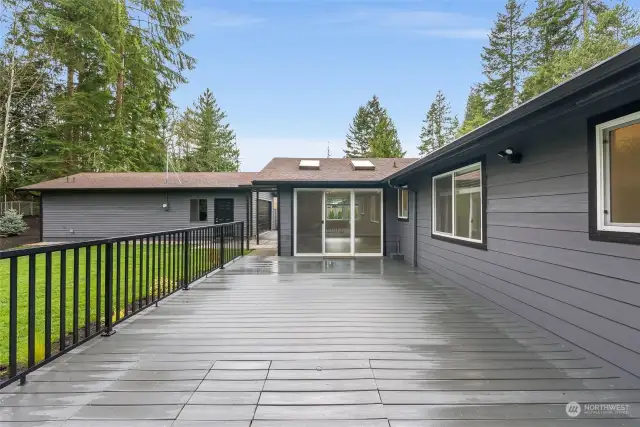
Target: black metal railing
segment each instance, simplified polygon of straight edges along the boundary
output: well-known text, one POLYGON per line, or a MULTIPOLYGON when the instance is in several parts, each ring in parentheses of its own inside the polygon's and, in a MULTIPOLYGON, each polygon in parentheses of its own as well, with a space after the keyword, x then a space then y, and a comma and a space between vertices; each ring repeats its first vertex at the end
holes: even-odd
POLYGON ((100 334, 107 336, 114 334, 113 326, 179 290, 187 290, 190 284, 245 253, 244 221, 209 226, 121 237, 0 252, 0 389, 17 380, 25 383, 27 374, 86 341, 100 334))

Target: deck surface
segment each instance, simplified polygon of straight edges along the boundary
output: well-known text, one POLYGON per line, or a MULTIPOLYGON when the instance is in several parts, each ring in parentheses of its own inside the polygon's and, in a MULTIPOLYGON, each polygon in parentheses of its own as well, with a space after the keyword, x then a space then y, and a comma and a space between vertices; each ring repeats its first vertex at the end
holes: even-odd
POLYGON ((118 327, 115 336, 95 339, 29 376, 25 386, 14 385, 0 391, 0 426, 92 427, 188 426, 269 427, 451 427, 640 426, 640 390, 637 383, 621 377, 604 363, 580 354, 513 316, 462 290, 439 283, 428 272, 414 271, 400 262, 375 260, 336 260, 246 257, 188 290, 180 292, 118 327), (588 413, 585 403, 630 405, 624 414, 588 413), (565 409, 571 400, 583 404, 580 416, 571 419, 565 409))

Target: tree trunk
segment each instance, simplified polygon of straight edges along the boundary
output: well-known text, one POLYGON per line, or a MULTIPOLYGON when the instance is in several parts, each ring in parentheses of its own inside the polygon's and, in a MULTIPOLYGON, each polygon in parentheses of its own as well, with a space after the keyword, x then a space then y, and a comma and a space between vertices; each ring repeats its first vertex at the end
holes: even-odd
MULTIPOLYGON (((5 106, 5 111, 3 127, 2 148, 0 151, 0 182, 7 172, 6 162, 8 147, 8 134, 10 126, 11 114, 11 106, 13 91, 15 83, 15 46, 14 44, 11 51, 10 70, 10 75, 8 85, 8 91, 5 106)), ((15 32, 16 24, 14 20, 13 26, 15 32)))

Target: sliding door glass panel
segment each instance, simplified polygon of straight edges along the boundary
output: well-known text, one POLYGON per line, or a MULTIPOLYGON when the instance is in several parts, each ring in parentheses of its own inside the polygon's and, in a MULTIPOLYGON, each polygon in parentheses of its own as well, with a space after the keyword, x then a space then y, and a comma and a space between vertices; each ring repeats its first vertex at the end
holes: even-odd
POLYGON ((434 193, 435 201, 435 231, 443 233, 452 234, 453 213, 452 186, 452 176, 448 175, 441 178, 435 179, 435 189, 434 193))
POLYGON ((325 195, 325 253, 336 254, 349 254, 352 252, 351 243, 351 191, 327 191, 325 195))
POLYGON ((481 175, 480 164, 476 167, 455 173, 455 211, 456 216, 455 225, 455 236, 469 239, 482 240, 481 230, 482 226, 482 220, 481 215, 482 211, 481 188, 481 175))
POLYGON ((297 245, 297 253, 302 254, 320 254, 323 252, 322 239, 322 227, 323 191, 299 191, 297 194, 296 231, 297 245))
POLYGON ((359 191, 355 190, 355 252, 361 254, 380 254, 382 251, 381 234, 382 236, 381 217, 382 217, 381 196, 381 192, 363 191, 359 191))

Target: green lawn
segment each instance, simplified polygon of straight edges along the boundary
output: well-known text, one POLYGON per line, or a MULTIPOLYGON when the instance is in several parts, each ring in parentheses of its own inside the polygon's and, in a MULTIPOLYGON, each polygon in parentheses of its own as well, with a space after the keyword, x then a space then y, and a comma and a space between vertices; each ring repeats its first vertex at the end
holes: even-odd
MULTIPOLYGON (((120 277, 118 282, 118 267, 116 245, 113 251, 113 265, 114 289, 113 294, 114 322, 125 315, 125 306, 138 308, 138 301, 146 306, 147 288, 147 266, 149 270, 149 302, 181 286, 183 266, 182 244, 137 245, 134 252, 132 244, 128 245, 128 257, 125 257, 126 244, 122 243, 120 251, 120 277), (128 294, 125 301, 125 270, 127 270, 128 294), (119 305, 116 296, 119 286, 119 305), (175 281, 173 274, 174 265, 176 270, 175 281), (133 289, 135 282, 135 300, 133 289), (149 260, 147 265, 147 251, 149 260)), ((101 248, 100 261, 97 255, 98 250, 96 246, 89 249, 81 248, 78 252, 78 314, 79 340, 83 337, 85 318, 87 281, 88 277, 91 334, 95 333, 98 263, 101 267, 101 291, 100 324, 104 326, 105 282, 105 246, 101 248), (90 258, 90 270, 88 275, 86 269, 87 251, 90 258)), ((19 257, 18 265, 18 366, 26 366, 28 359, 28 333, 29 265, 28 257, 19 257)), ((9 259, 0 260, 0 369, 8 365, 9 351, 9 259)), ((45 357, 45 254, 38 254, 36 258, 36 305, 36 364, 45 357)), ((51 322, 52 354, 58 349, 60 323, 61 259, 60 252, 52 253, 52 293, 51 322)), ((66 306, 64 311, 67 342, 71 339, 74 321, 74 250, 67 250, 64 285, 66 306)), ((193 245, 190 250, 192 276, 196 277, 208 270, 208 259, 218 260, 219 250, 200 247, 193 245)), ((227 249, 227 262, 234 255, 227 249)))

